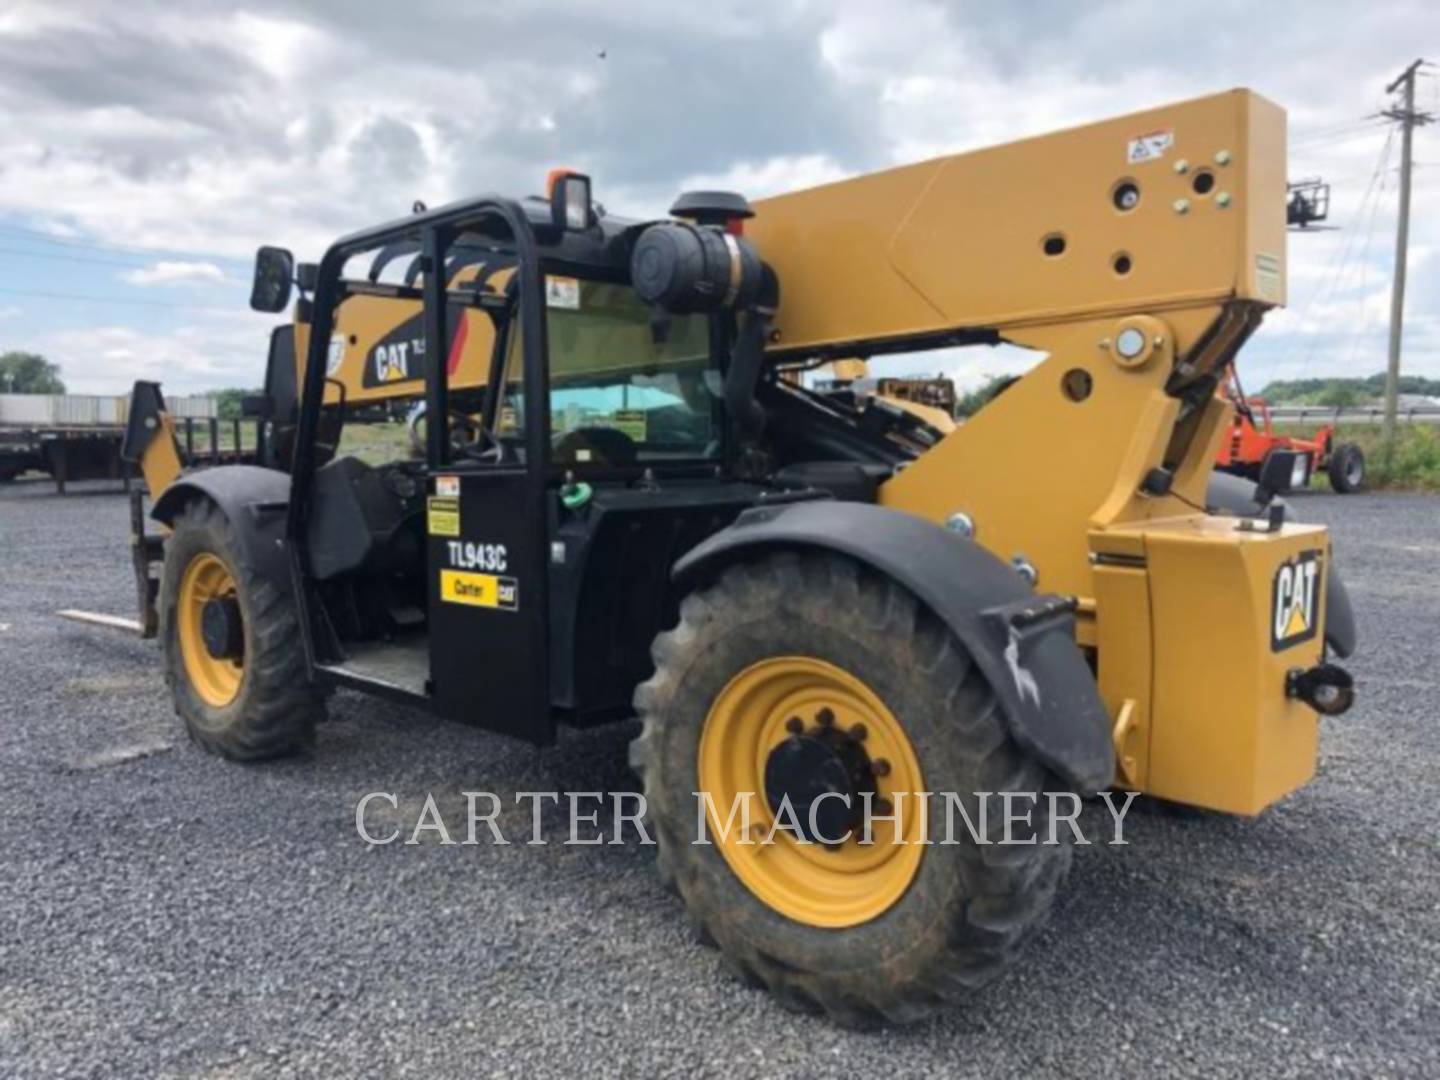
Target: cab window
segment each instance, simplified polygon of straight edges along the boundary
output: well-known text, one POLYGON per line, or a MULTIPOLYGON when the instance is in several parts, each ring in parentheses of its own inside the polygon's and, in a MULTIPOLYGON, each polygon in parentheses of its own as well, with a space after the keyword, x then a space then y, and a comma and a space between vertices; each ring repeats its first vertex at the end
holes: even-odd
MULTIPOLYGON (((559 465, 625 465, 719 457, 722 423, 720 378, 712 356, 708 319, 703 315, 671 316, 658 324, 628 286, 552 276, 546 278, 552 458, 559 465)), ((507 361, 506 395, 497 426, 505 437, 521 434, 523 414, 519 335, 512 333, 507 361)))

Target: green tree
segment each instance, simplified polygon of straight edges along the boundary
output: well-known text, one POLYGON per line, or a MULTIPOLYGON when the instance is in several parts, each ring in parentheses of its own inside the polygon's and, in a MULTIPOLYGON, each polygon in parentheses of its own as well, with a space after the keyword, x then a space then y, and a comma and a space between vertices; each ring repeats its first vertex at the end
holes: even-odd
POLYGON ((1336 380, 1315 395, 1316 404, 1328 407, 1347 408, 1362 404, 1367 395, 1363 394, 1359 386, 1352 380, 1336 380))
POLYGON ((242 417, 242 399, 247 396, 255 396, 264 392, 259 389, 225 388, 213 392, 217 405, 217 414, 220 419, 228 420, 242 417))
POLYGON ((0 356, 0 392, 31 394, 65 394, 65 385, 61 379, 59 365, 50 362, 38 354, 16 351, 9 351, 0 356))

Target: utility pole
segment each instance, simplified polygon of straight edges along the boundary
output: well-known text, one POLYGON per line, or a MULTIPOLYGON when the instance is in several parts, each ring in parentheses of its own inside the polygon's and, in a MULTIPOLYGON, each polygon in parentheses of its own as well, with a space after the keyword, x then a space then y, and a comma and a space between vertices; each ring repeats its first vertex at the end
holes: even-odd
POLYGON ((1417 113, 1415 109, 1415 83, 1417 71, 1424 63, 1423 59, 1418 59, 1386 87, 1386 93, 1393 94, 1403 87, 1403 106, 1386 110, 1382 114, 1401 123, 1402 135, 1399 192, 1399 208, 1392 288, 1388 357, 1384 403, 1384 452, 1387 465, 1391 457, 1396 430, 1397 400, 1403 326, 1403 314, 1406 279, 1411 184, 1413 128, 1432 119, 1429 113, 1417 113))

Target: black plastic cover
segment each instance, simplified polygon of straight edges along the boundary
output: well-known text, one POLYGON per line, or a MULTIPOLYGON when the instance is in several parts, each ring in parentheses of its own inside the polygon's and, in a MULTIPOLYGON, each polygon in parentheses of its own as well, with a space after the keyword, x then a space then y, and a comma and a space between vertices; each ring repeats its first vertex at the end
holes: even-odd
POLYGON ((312 511, 308 518, 307 545, 312 575, 323 581, 348 573, 375 573, 421 565, 421 543, 418 516, 424 503, 418 482, 408 500, 395 490, 391 470, 377 469, 354 457, 344 456, 316 470, 312 511))
POLYGON ((715 227, 678 222, 661 222, 643 229, 631 255, 631 274, 636 293, 645 302, 675 314, 699 313, 746 306, 759 295, 763 281, 762 261, 750 244, 715 227))
POLYGON ((159 382, 141 381, 134 382, 130 400, 125 433, 121 444, 120 455, 123 461, 139 465, 151 440, 160 432, 159 417, 166 409, 159 382))
POLYGON ((754 216, 754 212, 746 197, 738 193, 725 191, 689 191, 681 194, 670 209, 671 216, 692 220, 700 224, 721 224, 734 219, 747 219, 754 216))
POLYGON ((816 548, 850 556, 904 585, 949 626, 970 652, 1000 700, 1016 743, 1079 790, 1094 791, 1109 785, 1115 774, 1110 718, 1099 696, 1092 672, 1074 638, 1073 600, 1034 593, 1011 568, 974 543, 912 515, 864 503, 821 500, 752 509, 689 553, 674 567, 676 582, 687 587, 717 574, 728 564, 774 549, 816 548))
POLYGON ((290 569, 284 538, 285 513, 290 499, 291 479, 287 473, 252 465, 223 465, 185 473, 154 500, 149 516, 169 527, 183 507, 192 499, 205 496, 215 503, 230 523, 250 565, 262 576, 285 589, 290 589, 290 569))

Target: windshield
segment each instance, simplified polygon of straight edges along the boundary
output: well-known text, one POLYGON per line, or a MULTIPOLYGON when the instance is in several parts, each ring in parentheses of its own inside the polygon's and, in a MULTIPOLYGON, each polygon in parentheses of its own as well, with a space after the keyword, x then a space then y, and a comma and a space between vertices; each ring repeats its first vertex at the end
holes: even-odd
MULTIPOLYGON (((704 315, 668 316, 659 322, 628 286, 551 276, 546 278, 547 326, 549 353, 552 459, 558 464, 626 464, 715 457, 720 454, 721 382, 711 355, 708 319, 704 315)), ((511 335, 505 406, 499 427, 503 434, 518 433, 523 410, 518 335, 511 335)))

